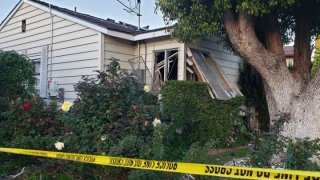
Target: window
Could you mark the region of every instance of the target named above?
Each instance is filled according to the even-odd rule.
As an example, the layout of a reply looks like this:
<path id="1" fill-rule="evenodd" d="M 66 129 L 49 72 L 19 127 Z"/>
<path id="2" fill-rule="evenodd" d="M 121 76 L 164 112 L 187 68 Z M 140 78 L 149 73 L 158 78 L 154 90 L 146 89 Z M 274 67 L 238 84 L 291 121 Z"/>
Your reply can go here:
<path id="1" fill-rule="evenodd" d="M 160 51 L 156 51 L 155 54 L 155 74 L 161 81 L 162 82 L 169 80 L 177 80 L 178 78 L 178 50 L 176 49 L 167 49 L 169 50 Z M 166 65 L 167 69 L 164 68 Z"/>
<path id="2" fill-rule="evenodd" d="M 40 52 L 36 53 L 27 54 L 27 51 L 25 50 L 21 52 L 27 56 L 33 64 L 33 69 L 35 74 L 36 82 L 36 89 L 41 97 L 46 98 L 47 96 L 47 73 L 43 73 L 43 72 L 47 72 L 47 66 L 48 52 L 48 48 L 47 46 L 43 46 Z"/>
<path id="3" fill-rule="evenodd" d="M 22 20 L 22 32 L 26 32 L 26 20 Z"/>
<path id="4" fill-rule="evenodd" d="M 36 90 L 39 91 L 40 89 L 40 75 L 41 63 L 41 59 L 34 59 L 32 60 L 33 64 L 33 69 L 35 74 L 36 82 Z"/>

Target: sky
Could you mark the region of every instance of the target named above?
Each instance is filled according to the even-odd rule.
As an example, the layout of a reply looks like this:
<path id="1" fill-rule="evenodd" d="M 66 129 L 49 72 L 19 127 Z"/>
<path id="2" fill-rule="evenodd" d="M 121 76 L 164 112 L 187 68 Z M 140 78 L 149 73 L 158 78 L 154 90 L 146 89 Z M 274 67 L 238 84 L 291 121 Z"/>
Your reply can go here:
<path id="1" fill-rule="evenodd" d="M 109 18 L 113 19 L 117 21 L 122 21 L 134 25 L 138 25 L 138 20 L 136 15 L 133 15 L 125 11 L 123 6 L 116 0 L 41 0 L 64 8 L 74 10 L 74 7 L 76 7 L 78 12 L 89 14 L 97 17 L 106 19 Z M 165 26 L 162 16 L 161 12 L 157 12 L 155 15 L 155 0 L 141 0 L 142 4 L 141 5 L 141 15 L 142 13 L 141 22 L 142 27 L 149 25 L 151 29 L 157 28 Z M 1 0 L 0 9 L 0 22 L 4 21 L 3 20 L 20 0 Z M 129 4 L 129 0 L 119 0 L 128 6 Z"/>

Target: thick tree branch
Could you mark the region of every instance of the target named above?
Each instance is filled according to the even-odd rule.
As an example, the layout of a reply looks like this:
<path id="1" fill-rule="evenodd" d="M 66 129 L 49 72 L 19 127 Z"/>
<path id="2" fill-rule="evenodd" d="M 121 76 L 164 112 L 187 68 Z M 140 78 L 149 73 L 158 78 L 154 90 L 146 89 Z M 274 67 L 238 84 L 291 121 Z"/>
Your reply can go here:
<path id="1" fill-rule="evenodd" d="M 283 59 L 284 59 L 282 47 L 280 49 L 275 49 L 281 45 L 280 35 L 276 33 L 278 27 L 273 27 L 273 33 L 267 34 L 268 37 L 271 37 L 277 41 L 274 45 L 269 39 L 267 43 L 270 50 L 267 49 L 258 38 L 255 32 L 255 18 L 254 18 L 246 13 L 240 11 L 237 18 L 231 10 L 229 10 L 225 13 L 224 20 L 224 26 L 228 36 L 235 51 L 250 64 L 255 67 L 262 76 L 267 86 L 269 96 L 268 99 L 268 105 L 272 105 L 278 112 L 274 112 L 270 113 L 270 121 L 275 123 L 278 118 L 277 115 L 279 115 L 290 112 L 292 97 L 295 97 L 300 90 L 300 86 L 296 84 L 296 83 L 289 71 Z"/>
<path id="2" fill-rule="evenodd" d="M 299 77 L 303 84 L 307 84 L 310 81 L 311 77 L 310 73 L 311 67 L 311 48 L 310 44 L 311 40 L 311 25 L 312 23 L 308 11 L 310 5 L 307 0 L 306 3 L 302 3 L 301 8 L 301 10 L 296 13 L 295 18 L 296 22 L 294 48 L 294 69 L 295 76 Z"/>
<path id="3" fill-rule="evenodd" d="M 228 36 L 235 51 L 257 69 L 260 74 L 264 77 L 268 77 L 272 74 L 279 71 L 278 69 L 281 68 L 283 72 L 287 70 L 285 63 L 281 60 L 283 57 L 280 51 L 276 50 L 276 45 L 272 46 L 270 41 L 270 44 L 272 51 L 267 50 L 263 44 L 259 40 L 256 35 L 254 25 L 254 18 L 246 13 L 240 11 L 237 19 L 234 14 L 231 10 L 226 10 L 224 18 L 224 26 Z M 278 52 L 276 53 L 272 52 Z"/>
<path id="4" fill-rule="evenodd" d="M 264 26 L 265 44 L 267 49 L 271 52 L 277 55 L 280 60 L 281 58 L 284 62 L 285 58 L 283 48 L 283 44 L 281 38 L 281 36 L 277 19 L 273 16 L 269 16 L 265 18 L 264 17 L 265 23 L 266 25 Z"/>

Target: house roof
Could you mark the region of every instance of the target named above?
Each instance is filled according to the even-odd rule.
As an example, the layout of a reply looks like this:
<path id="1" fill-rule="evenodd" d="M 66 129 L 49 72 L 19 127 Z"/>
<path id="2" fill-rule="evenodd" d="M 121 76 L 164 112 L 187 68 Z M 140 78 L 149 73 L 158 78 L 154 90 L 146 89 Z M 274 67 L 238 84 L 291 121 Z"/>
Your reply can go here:
<path id="1" fill-rule="evenodd" d="M 12 17 L 22 4 L 24 2 L 37 7 L 45 11 L 49 12 L 51 8 L 51 13 L 55 15 L 62 16 L 62 17 L 80 24 L 91 28 L 108 35 L 118 37 L 124 39 L 133 40 L 133 41 L 169 35 L 168 29 L 172 27 L 166 27 L 154 29 L 140 28 L 139 30 L 138 27 L 121 21 L 117 22 L 112 19 L 104 19 L 96 17 L 91 15 L 78 12 L 47 3 L 39 0 L 21 0 L 15 7 L 1 24 L 0 29 L 2 29 L 9 19 Z"/>
<path id="2" fill-rule="evenodd" d="M 294 46 L 284 46 L 284 51 L 285 57 L 293 57 L 294 55 Z"/>
<path id="3" fill-rule="evenodd" d="M 51 8 L 58 11 L 63 13 L 91 23 L 108 29 L 117 31 L 131 34 L 135 34 L 148 31 L 146 29 L 142 28 L 139 30 L 138 31 L 138 27 L 124 22 L 116 22 L 115 20 L 111 19 L 104 19 L 89 15 L 90 14 L 86 14 L 67 9 L 65 8 L 59 7 L 55 5 L 51 5 Z M 44 6 L 45 6 L 49 8 L 49 3 L 37 0 L 28 0 Z"/>

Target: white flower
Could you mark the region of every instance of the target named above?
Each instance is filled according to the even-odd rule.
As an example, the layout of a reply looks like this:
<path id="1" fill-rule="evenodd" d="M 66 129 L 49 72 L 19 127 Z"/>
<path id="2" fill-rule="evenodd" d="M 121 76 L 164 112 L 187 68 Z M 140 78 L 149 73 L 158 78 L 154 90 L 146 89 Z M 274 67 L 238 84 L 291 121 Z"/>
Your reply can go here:
<path id="1" fill-rule="evenodd" d="M 64 143 L 60 142 L 59 143 L 58 141 L 54 144 L 56 149 L 60 151 L 64 148 Z"/>
<path id="2" fill-rule="evenodd" d="M 159 124 L 161 124 L 161 123 L 160 119 L 156 118 L 155 118 L 153 122 L 153 126 L 155 127 Z"/>
<path id="3" fill-rule="evenodd" d="M 149 92 L 150 90 L 149 86 L 145 85 L 143 89 L 145 92 Z"/>
<path id="4" fill-rule="evenodd" d="M 284 153 L 288 152 L 287 151 L 287 148 L 283 148 Z"/>
<path id="5" fill-rule="evenodd" d="M 102 136 L 101 137 L 101 141 L 104 141 L 108 138 L 104 135 Z"/>
<path id="6" fill-rule="evenodd" d="M 72 103 L 67 101 L 65 101 L 62 106 L 61 109 L 66 112 L 67 111 L 69 111 L 71 106 L 72 106 Z"/>

